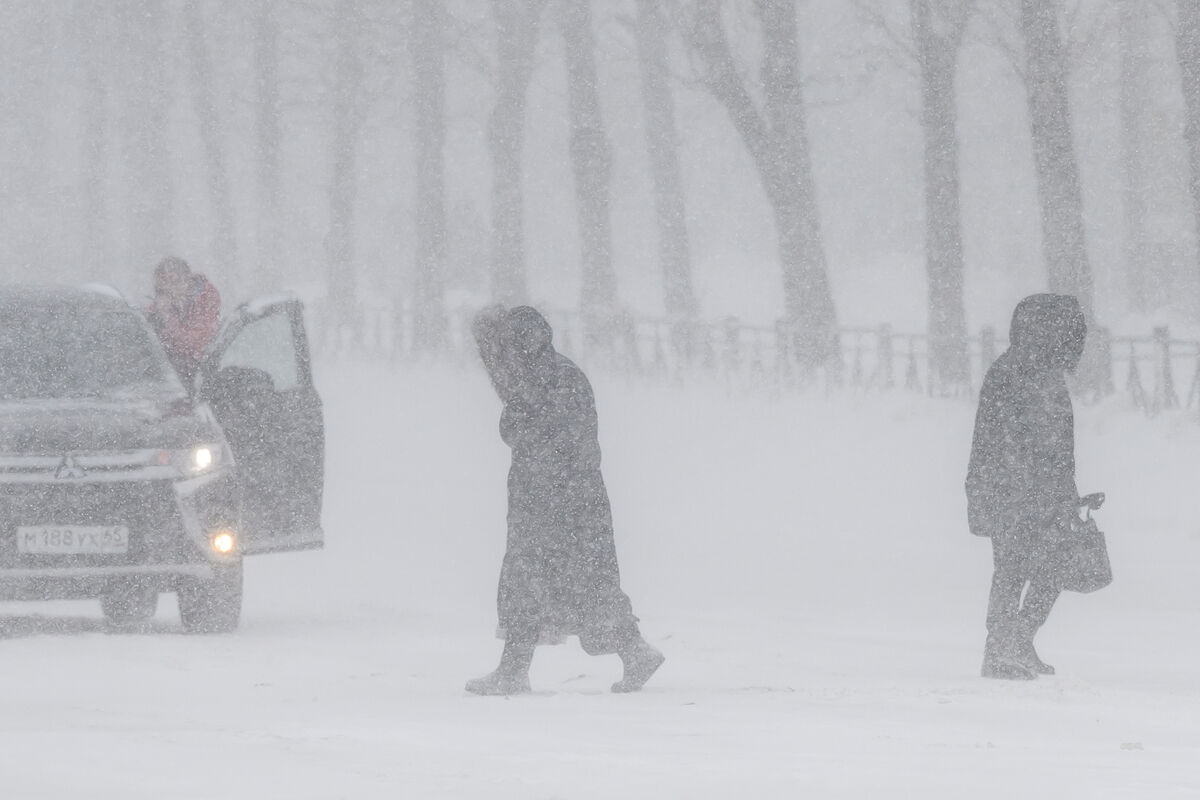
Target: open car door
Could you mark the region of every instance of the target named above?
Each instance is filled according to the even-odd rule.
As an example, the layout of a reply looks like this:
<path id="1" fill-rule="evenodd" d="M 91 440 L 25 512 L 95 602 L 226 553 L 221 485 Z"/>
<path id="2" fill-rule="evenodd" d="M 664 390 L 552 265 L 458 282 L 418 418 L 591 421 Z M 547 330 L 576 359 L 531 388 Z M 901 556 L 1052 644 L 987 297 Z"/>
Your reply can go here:
<path id="1" fill-rule="evenodd" d="M 242 304 L 220 330 L 200 370 L 199 399 L 208 403 L 223 429 L 234 456 L 241 506 L 241 540 L 243 553 L 250 554 L 323 547 L 324 539 L 320 521 L 324 476 L 324 430 L 322 406 L 313 384 L 302 304 L 294 298 L 287 297 Z"/>

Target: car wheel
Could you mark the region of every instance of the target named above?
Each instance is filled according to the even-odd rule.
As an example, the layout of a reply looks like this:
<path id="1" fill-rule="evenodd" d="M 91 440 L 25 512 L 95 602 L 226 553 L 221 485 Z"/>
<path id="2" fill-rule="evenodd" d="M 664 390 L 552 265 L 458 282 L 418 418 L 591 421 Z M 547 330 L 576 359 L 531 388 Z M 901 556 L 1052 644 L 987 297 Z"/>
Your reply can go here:
<path id="1" fill-rule="evenodd" d="M 112 624 L 123 625 L 143 622 L 153 617 L 157 609 L 158 595 L 157 590 L 132 583 L 126 583 L 102 596 L 101 607 L 104 615 Z"/>
<path id="2" fill-rule="evenodd" d="M 189 581 L 178 588 L 178 602 L 182 624 L 187 633 L 230 633 L 237 628 L 241 610 L 243 577 L 242 562 L 234 564 L 217 566 L 214 578 Z"/>

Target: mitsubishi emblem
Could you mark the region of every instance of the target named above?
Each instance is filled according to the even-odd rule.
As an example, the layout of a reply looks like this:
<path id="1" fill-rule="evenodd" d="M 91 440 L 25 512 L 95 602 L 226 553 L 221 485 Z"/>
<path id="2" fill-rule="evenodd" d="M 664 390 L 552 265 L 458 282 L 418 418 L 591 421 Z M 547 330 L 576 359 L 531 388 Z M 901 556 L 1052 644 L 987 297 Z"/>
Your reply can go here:
<path id="1" fill-rule="evenodd" d="M 88 471 L 78 464 L 70 454 L 64 456 L 54 472 L 55 479 L 78 479 L 86 476 Z"/>

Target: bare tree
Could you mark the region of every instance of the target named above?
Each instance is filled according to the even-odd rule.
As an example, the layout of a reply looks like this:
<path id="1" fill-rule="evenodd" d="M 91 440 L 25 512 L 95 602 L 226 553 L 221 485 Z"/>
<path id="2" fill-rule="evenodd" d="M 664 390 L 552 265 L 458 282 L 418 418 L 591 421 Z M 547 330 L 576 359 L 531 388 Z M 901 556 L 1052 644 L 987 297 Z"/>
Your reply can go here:
<path id="1" fill-rule="evenodd" d="M 335 330 L 348 325 L 357 337 L 359 330 L 357 311 L 357 274 L 355 262 L 355 209 L 357 197 L 357 152 L 365 111 L 361 96 L 363 68 L 357 49 L 363 20 L 363 9 L 360 0 L 349 0 L 333 10 L 333 37 L 336 49 L 332 99 L 332 173 L 329 186 L 329 229 L 325 238 L 325 252 L 327 264 L 328 324 Z"/>
<path id="2" fill-rule="evenodd" d="M 654 190 L 655 207 L 658 227 L 658 247 L 664 285 L 664 303 L 668 314 L 686 317 L 694 315 L 697 304 L 693 287 L 690 245 L 686 222 L 686 207 L 679 153 L 674 100 L 669 83 L 669 63 L 666 34 L 667 24 L 662 7 L 662 0 L 637 0 L 637 17 L 635 28 L 648 151 Z"/>
<path id="3" fill-rule="evenodd" d="M 417 236 L 415 274 L 415 316 L 414 345 L 422 349 L 437 349 L 444 341 L 446 324 L 443 300 L 446 251 L 445 160 L 446 121 L 445 116 L 445 12 L 441 0 L 415 0 L 413 8 L 413 64 L 415 73 L 416 139 L 416 174 Z"/>
<path id="4" fill-rule="evenodd" d="M 496 104 L 491 116 L 489 134 L 493 165 L 492 206 L 492 294 L 497 301 L 509 304 L 523 302 L 528 296 L 524 258 L 524 215 L 522 151 L 524 144 L 526 96 L 532 73 L 540 18 L 547 0 L 493 0 L 498 56 L 496 70 Z"/>
<path id="5" fill-rule="evenodd" d="M 944 385 L 963 385 L 969 380 L 969 361 L 964 296 L 964 263 L 960 193 L 956 87 L 957 61 L 973 5 L 975 0 L 910 0 L 914 46 L 920 74 L 922 106 L 921 119 L 924 134 L 925 250 L 928 284 L 931 362 L 935 375 Z"/>
<path id="6" fill-rule="evenodd" d="M 582 271 L 581 307 L 593 335 L 597 335 L 605 320 L 610 318 L 616 303 L 616 278 L 612 260 L 612 237 L 609 199 L 610 194 L 612 154 L 601 113 L 594 54 L 595 42 L 592 30 L 591 0 L 566 0 L 562 6 L 561 27 L 566 44 L 565 48 L 570 129 L 570 149 L 581 243 Z"/>
<path id="7" fill-rule="evenodd" d="M 262 0 L 255 22 L 256 112 L 258 207 L 257 236 L 258 261 L 253 283 L 256 290 L 275 286 L 280 280 L 280 206 L 280 163 L 282 107 L 279 82 L 279 25 L 277 0 Z"/>
<path id="8" fill-rule="evenodd" d="M 719 0 L 697 0 L 685 32 L 691 47 L 700 61 L 705 84 L 727 112 L 754 161 L 766 195 L 774 212 L 783 276 L 783 290 L 786 317 L 796 330 L 798 356 L 813 366 L 838 354 L 836 313 L 829 284 L 808 141 L 801 76 L 795 0 L 755 0 L 763 35 L 763 57 L 760 74 L 764 108 L 761 114 L 738 69 L 725 32 Z"/>
<path id="9" fill-rule="evenodd" d="M 91 12 L 83 15 L 85 4 L 77 2 L 74 9 L 84 65 L 83 86 L 83 193 L 85 236 L 84 243 L 84 263 L 91 263 L 108 272 L 113 266 L 113 246 L 108 202 L 109 140 L 108 88 L 111 80 L 108 52 L 111 34 L 109 9 L 104 6 L 94 7 L 87 4 Z"/>
<path id="10" fill-rule="evenodd" d="M 1118 111 L 1120 122 L 1122 200 L 1125 234 L 1124 255 L 1130 306 L 1137 310 L 1146 310 L 1151 303 L 1147 266 L 1147 240 L 1146 227 L 1147 199 L 1143 193 L 1147 158 L 1144 149 L 1147 144 L 1144 125 L 1147 95 L 1146 72 L 1149 53 L 1146 25 L 1148 4 L 1142 0 L 1117 0 L 1118 20 L 1117 40 L 1120 65 Z"/>
<path id="11" fill-rule="evenodd" d="M 193 103 L 199 119 L 199 126 L 207 163 L 208 190 L 214 222 L 211 251 L 213 260 L 236 288 L 243 277 L 238 270 L 237 257 L 236 227 L 227 161 L 223 139 L 223 126 L 214 98 L 211 55 L 209 51 L 203 14 L 198 0 L 189 0 L 184 6 Z"/>
<path id="12" fill-rule="evenodd" d="M 165 13 L 162 5 L 152 0 L 136 0 L 112 6 L 113 24 L 122 43 L 119 52 L 124 56 L 118 101 L 123 109 L 121 124 L 123 136 L 122 159 L 128 170 L 126 207 L 128 238 L 124 260 L 129 265 L 131 286 L 142 282 L 147 268 L 172 249 L 173 238 L 171 228 L 174 190 L 166 141 L 166 131 L 170 97 L 168 75 L 171 62 L 165 56 L 163 44 L 164 39 Z"/>
<path id="13" fill-rule="evenodd" d="M 1073 128 L 1067 91 L 1067 67 L 1055 4 L 1044 0 L 1021 0 L 1021 28 L 1025 45 L 1026 84 L 1038 191 L 1041 207 L 1043 246 L 1051 291 L 1074 295 L 1078 298 L 1089 321 L 1093 320 L 1093 280 L 1087 254 L 1079 173 L 1072 133 Z"/>
<path id="14" fill-rule="evenodd" d="M 1178 11 L 1176 52 L 1180 69 L 1185 109 L 1185 136 L 1190 167 L 1189 187 L 1196 219 L 1196 235 L 1200 240 L 1200 0 L 1178 0 Z"/>

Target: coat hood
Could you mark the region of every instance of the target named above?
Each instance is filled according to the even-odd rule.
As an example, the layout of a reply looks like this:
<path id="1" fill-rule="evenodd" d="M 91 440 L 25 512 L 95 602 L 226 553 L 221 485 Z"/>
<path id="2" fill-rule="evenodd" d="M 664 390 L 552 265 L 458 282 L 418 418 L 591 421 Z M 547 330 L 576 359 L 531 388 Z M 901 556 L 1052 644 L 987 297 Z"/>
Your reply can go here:
<path id="1" fill-rule="evenodd" d="M 542 314 L 531 306 L 518 306 L 508 312 L 508 325 L 514 348 L 521 357 L 530 360 L 535 360 L 553 352 L 551 326 Z"/>
<path id="2" fill-rule="evenodd" d="M 1014 310 L 1010 331 L 1010 351 L 1021 363 L 1037 369 L 1073 371 L 1077 366 L 1082 355 L 1087 330 L 1086 321 L 1079 302 L 1074 296 L 1055 294 L 1036 294 L 1024 298 Z"/>

